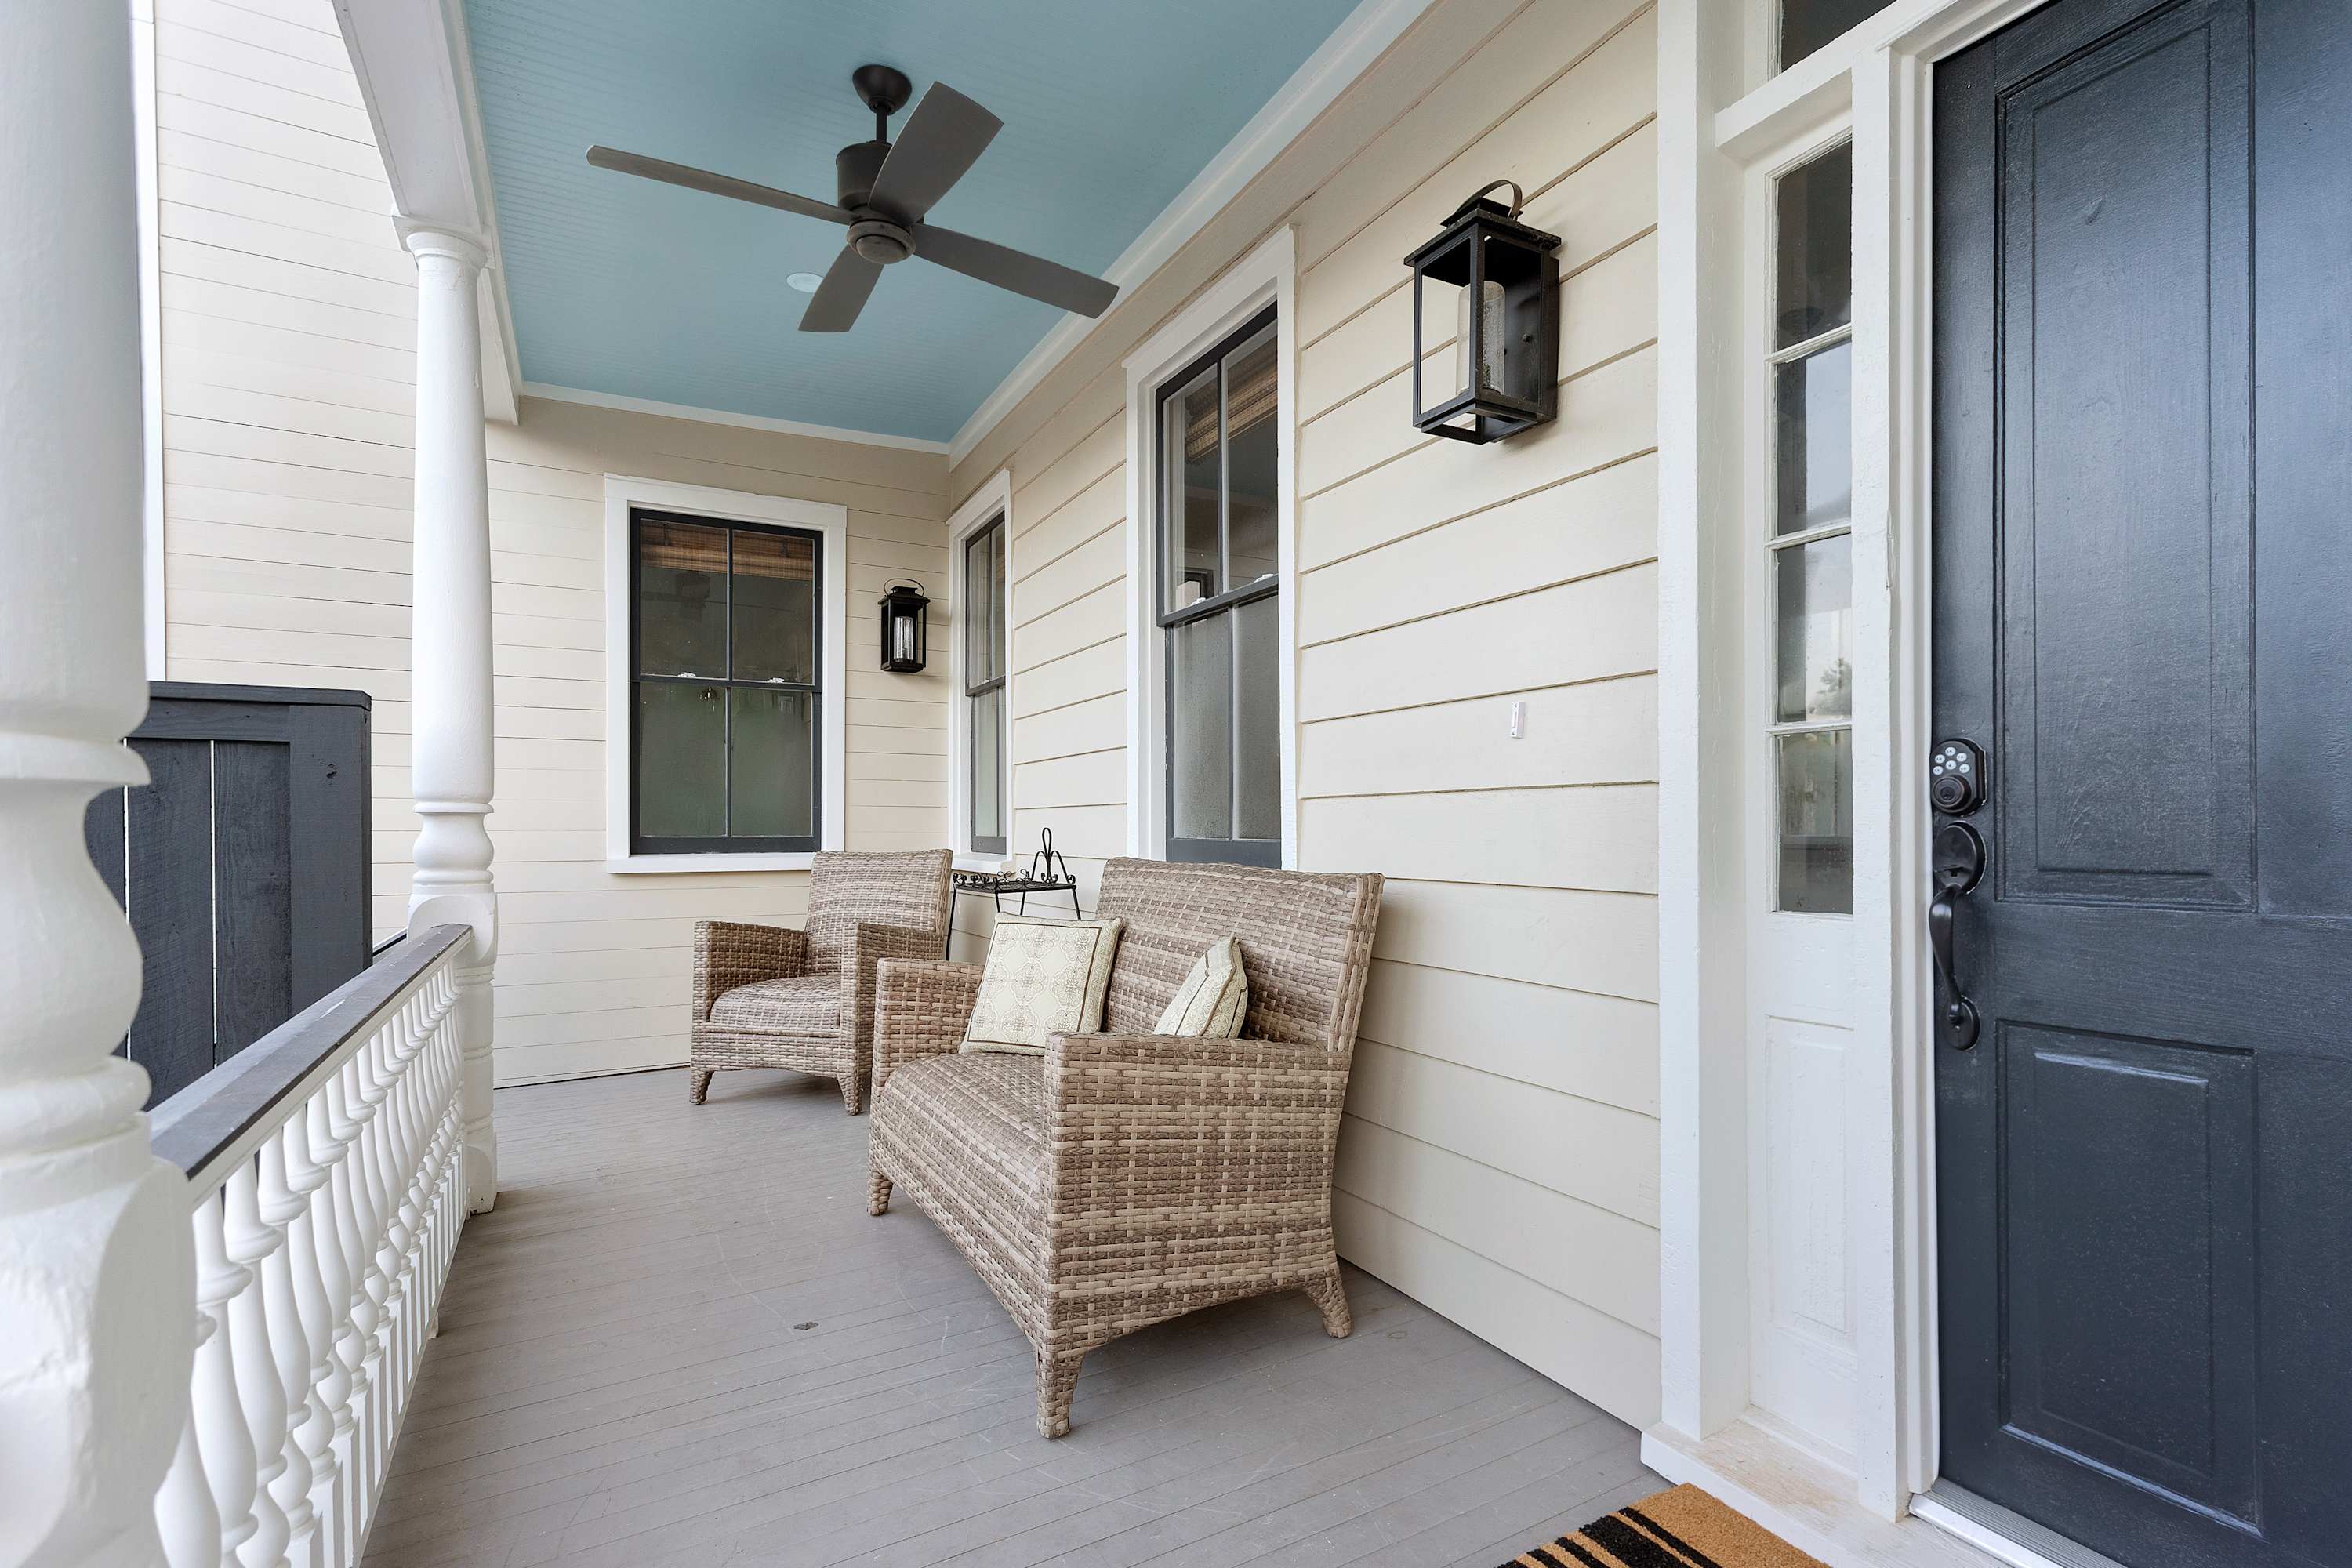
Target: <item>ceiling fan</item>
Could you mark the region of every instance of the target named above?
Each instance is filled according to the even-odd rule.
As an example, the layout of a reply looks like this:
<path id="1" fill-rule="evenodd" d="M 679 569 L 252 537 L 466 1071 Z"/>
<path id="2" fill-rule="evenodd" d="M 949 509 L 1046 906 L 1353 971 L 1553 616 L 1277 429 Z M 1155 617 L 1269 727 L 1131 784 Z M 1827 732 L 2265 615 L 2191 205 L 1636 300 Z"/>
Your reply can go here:
<path id="1" fill-rule="evenodd" d="M 884 267 L 915 256 L 1003 289 L 1090 317 L 1099 316 L 1117 294 L 1116 285 L 1049 260 L 923 221 L 927 213 L 973 164 L 1003 125 L 1001 120 L 943 82 L 933 81 L 894 143 L 888 139 L 888 120 L 912 95 L 908 77 L 887 66 L 867 64 L 852 72 L 852 85 L 876 117 L 875 139 L 844 147 L 836 155 L 838 202 L 829 204 L 737 178 L 598 145 L 586 151 L 590 164 L 846 226 L 848 242 L 825 274 L 799 322 L 801 331 L 844 332 L 856 321 Z"/>

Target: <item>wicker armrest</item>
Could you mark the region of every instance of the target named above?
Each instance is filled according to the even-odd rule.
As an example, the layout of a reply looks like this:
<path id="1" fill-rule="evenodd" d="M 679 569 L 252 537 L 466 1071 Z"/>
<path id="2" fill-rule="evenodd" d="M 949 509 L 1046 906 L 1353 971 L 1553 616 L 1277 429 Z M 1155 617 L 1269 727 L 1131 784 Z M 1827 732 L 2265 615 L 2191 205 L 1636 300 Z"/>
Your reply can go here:
<path id="1" fill-rule="evenodd" d="M 1099 1206 L 1106 1193 L 1182 1190 L 1204 1201 L 1288 1204 L 1328 1199 L 1333 1150 L 1349 1075 L 1349 1060 L 1318 1046 L 1253 1040 L 1144 1036 L 1056 1035 L 1050 1040 L 1044 1070 L 1046 1106 L 1061 1185 Z"/>
<path id="2" fill-rule="evenodd" d="M 964 1036 L 984 971 L 983 966 L 930 959 L 914 960 L 886 956 L 878 964 L 875 990 L 872 1061 L 873 1085 L 877 1097 L 893 1068 L 919 1058 L 955 1052 Z"/>
<path id="3" fill-rule="evenodd" d="M 938 956 L 944 944 L 944 933 L 937 930 L 861 921 L 852 931 L 844 961 L 843 1018 L 845 1031 L 860 1043 L 871 1041 L 877 964 L 884 959 L 924 960 Z"/>
<path id="4" fill-rule="evenodd" d="M 707 1023 L 715 999 L 738 986 L 760 981 L 796 977 L 805 973 L 808 952 L 806 934 L 799 929 L 723 921 L 697 921 L 694 935 L 692 1022 Z"/>

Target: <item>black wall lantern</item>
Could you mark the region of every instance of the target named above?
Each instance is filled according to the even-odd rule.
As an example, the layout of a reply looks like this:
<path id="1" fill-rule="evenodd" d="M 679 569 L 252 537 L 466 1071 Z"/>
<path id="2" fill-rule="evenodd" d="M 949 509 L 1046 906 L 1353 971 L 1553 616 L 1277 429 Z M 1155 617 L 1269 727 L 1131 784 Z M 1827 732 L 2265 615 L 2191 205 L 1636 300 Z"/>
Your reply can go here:
<path id="1" fill-rule="evenodd" d="M 1507 179 L 1485 186 L 1449 216 L 1436 237 L 1404 258 L 1412 270 L 1413 305 L 1412 402 L 1414 425 L 1424 432 L 1482 445 L 1553 420 L 1557 410 L 1559 237 L 1521 224 L 1522 193 Z M 1449 329 L 1455 334 L 1449 376 L 1444 360 L 1424 363 L 1433 343 Z M 1507 186 L 1513 195 L 1508 208 L 1488 195 Z M 1425 375 L 1440 384 L 1424 388 Z"/>
<path id="2" fill-rule="evenodd" d="M 892 582 L 879 601 L 880 618 L 881 669 L 892 672 L 919 672 L 925 668 L 927 658 L 927 608 L 929 601 L 916 583 Z"/>

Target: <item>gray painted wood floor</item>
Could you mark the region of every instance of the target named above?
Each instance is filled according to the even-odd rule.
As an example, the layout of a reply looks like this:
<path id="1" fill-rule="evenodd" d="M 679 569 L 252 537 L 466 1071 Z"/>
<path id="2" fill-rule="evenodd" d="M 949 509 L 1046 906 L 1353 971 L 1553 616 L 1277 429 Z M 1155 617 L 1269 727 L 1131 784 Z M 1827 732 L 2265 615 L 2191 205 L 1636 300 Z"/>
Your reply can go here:
<path id="1" fill-rule="evenodd" d="M 1048 1443 L 1034 1432 L 1031 1353 L 1002 1309 L 928 1218 L 904 1203 L 880 1220 L 865 1214 L 866 1119 L 845 1117 L 834 1086 L 782 1073 L 719 1073 L 705 1107 L 688 1106 L 683 1072 L 669 1071 L 499 1091 L 502 1194 L 465 1232 L 365 1559 L 369 1568 L 449 1564 L 956 1564 L 962 1568 L 1028 1565 L 1485 1568 L 1665 1483 L 1640 1466 L 1634 1431 L 1379 1281 L 1349 1271 L 1356 1334 L 1332 1342 L 1301 1294 L 1233 1304 L 1131 1335 L 1087 1357 L 1066 1438 Z"/>

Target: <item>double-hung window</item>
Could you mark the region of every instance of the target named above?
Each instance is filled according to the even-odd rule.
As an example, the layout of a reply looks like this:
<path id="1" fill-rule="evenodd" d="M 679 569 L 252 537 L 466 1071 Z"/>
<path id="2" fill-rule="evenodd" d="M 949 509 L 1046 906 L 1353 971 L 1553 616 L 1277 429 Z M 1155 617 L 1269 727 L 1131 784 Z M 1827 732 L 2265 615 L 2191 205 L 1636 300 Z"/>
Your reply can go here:
<path id="1" fill-rule="evenodd" d="M 1277 613 L 1277 336 L 1270 308 L 1161 384 L 1157 407 L 1159 629 L 1165 640 L 1168 830 L 1166 854 L 1172 860 L 1281 864 L 1280 659 Z"/>
<path id="2" fill-rule="evenodd" d="M 633 853 L 660 854 L 815 850 L 820 830 L 822 626 L 824 536 L 816 531 L 634 508 L 629 511 L 631 733 L 630 845 Z"/>
<path id="3" fill-rule="evenodd" d="M 1007 846 L 1004 792 L 1006 738 L 1006 558 L 1005 517 L 1001 513 L 963 540 L 961 569 L 964 609 L 962 676 L 968 757 L 966 842 L 978 854 L 1003 855 Z"/>

